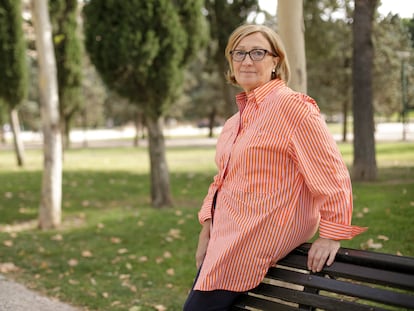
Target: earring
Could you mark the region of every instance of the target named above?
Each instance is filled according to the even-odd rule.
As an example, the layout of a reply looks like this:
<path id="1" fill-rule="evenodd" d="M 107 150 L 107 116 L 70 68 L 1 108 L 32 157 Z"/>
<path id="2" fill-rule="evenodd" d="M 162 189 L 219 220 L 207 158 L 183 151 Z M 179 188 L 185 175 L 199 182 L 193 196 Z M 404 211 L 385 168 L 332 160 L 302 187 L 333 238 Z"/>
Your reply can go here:
<path id="1" fill-rule="evenodd" d="M 271 79 L 276 79 L 276 69 L 274 68 L 273 67 L 271 75 Z"/>

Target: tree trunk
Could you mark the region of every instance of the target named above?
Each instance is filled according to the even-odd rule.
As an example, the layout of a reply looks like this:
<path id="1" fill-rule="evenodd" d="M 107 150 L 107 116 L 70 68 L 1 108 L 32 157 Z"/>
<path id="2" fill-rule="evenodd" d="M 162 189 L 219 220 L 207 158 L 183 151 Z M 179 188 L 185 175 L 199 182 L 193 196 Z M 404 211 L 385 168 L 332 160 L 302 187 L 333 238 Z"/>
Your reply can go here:
<path id="1" fill-rule="evenodd" d="M 32 12 L 36 37 L 36 47 L 38 55 L 39 71 L 39 91 L 40 95 L 44 146 L 44 159 L 41 200 L 39 215 L 39 228 L 46 229 L 58 227 L 61 223 L 62 172 L 62 142 L 60 129 L 58 89 L 57 86 L 56 65 L 51 33 L 52 34 L 48 9 L 48 0 L 32 0 Z"/>
<path id="2" fill-rule="evenodd" d="M 214 133 L 215 121 L 217 113 L 217 110 L 214 106 L 212 110 L 209 114 L 208 123 L 209 130 L 208 137 L 211 138 L 213 137 Z"/>
<path id="3" fill-rule="evenodd" d="M 16 156 L 18 166 L 20 167 L 24 166 L 24 145 L 21 138 L 20 131 L 20 125 L 17 108 L 14 108 L 10 110 L 10 119 L 12 131 L 13 133 L 14 145 Z"/>
<path id="4" fill-rule="evenodd" d="M 372 27 L 373 17 L 377 4 L 377 0 L 355 0 L 355 5 L 353 31 L 354 40 L 353 45 L 353 105 L 354 133 L 354 156 L 352 172 L 352 176 L 354 180 L 365 181 L 375 180 L 377 176 L 377 169 L 375 149 L 374 124 L 373 110 L 372 79 L 373 56 Z"/>
<path id="5" fill-rule="evenodd" d="M 156 118 L 149 116 L 146 119 L 146 123 L 148 131 L 149 150 L 151 173 L 151 198 L 153 206 L 159 208 L 172 206 L 172 201 L 171 197 L 168 167 L 166 159 L 165 144 L 163 133 L 162 131 L 163 127 L 163 119 L 160 117 Z"/>
<path id="6" fill-rule="evenodd" d="M 142 113 L 137 111 L 135 114 L 134 121 L 135 130 L 135 134 L 133 142 L 133 146 L 136 147 L 140 146 L 139 145 L 140 133 L 140 128 L 142 124 Z"/>
<path id="7" fill-rule="evenodd" d="M 6 143 L 5 132 L 3 126 L 1 124 L 3 123 L 0 123 L 0 144 L 4 144 Z"/>
<path id="8" fill-rule="evenodd" d="M 342 142 L 346 142 L 347 140 L 348 124 L 347 119 L 348 121 L 348 99 L 344 100 L 342 107 L 343 120 L 342 121 Z"/>
<path id="9" fill-rule="evenodd" d="M 294 90 L 305 93 L 307 92 L 307 75 L 306 68 L 305 45 L 304 32 L 305 30 L 303 16 L 303 0 L 278 0 L 277 10 L 278 32 L 285 46 L 287 55 L 291 70 L 291 76 L 289 86 Z"/>

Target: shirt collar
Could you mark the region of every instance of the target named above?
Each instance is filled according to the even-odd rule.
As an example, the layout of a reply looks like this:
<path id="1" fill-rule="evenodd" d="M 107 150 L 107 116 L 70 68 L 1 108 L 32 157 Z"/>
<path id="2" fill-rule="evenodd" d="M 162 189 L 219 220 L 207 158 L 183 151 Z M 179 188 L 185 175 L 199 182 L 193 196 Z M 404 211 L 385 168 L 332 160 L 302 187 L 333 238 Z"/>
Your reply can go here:
<path id="1" fill-rule="evenodd" d="M 263 101 L 266 97 L 268 95 L 275 89 L 285 85 L 285 81 L 278 79 L 274 79 L 258 87 L 247 93 L 246 92 L 242 92 L 236 95 L 236 102 L 239 108 L 241 114 L 248 103 L 254 103 L 257 108 Z"/>

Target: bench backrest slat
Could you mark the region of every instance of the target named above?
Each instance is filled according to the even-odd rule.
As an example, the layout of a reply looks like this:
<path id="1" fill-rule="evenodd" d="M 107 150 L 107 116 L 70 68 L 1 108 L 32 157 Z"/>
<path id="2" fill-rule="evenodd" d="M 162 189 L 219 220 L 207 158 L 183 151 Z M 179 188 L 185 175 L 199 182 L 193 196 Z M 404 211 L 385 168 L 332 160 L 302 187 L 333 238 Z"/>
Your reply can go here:
<path id="1" fill-rule="evenodd" d="M 279 299 L 290 302 L 294 302 L 300 305 L 312 306 L 323 309 L 334 309 L 338 311 L 372 311 L 372 306 L 363 305 L 350 301 L 343 300 L 339 305 L 337 299 L 327 296 L 322 296 L 315 292 L 309 292 L 301 291 L 280 286 L 261 283 L 257 288 L 251 291 L 252 293 L 256 294 Z M 376 311 L 385 311 L 385 309 L 376 308 Z"/>
<path id="2" fill-rule="evenodd" d="M 345 262 L 345 263 L 338 260 L 332 266 L 324 268 L 324 272 L 332 277 L 338 278 L 339 277 L 350 278 L 357 281 L 370 282 L 376 284 L 391 286 L 403 289 L 412 289 L 414 282 L 414 274 L 410 274 L 392 271 L 386 271 L 382 269 L 363 266 L 360 266 L 354 263 Z M 291 254 L 279 262 L 279 264 L 306 270 L 307 260 L 305 255 Z"/>
<path id="3" fill-rule="evenodd" d="M 336 256 L 336 260 L 343 262 L 348 262 L 353 263 L 359 266 L 363 266 L 381 269 L 383 270 L 401 272 L 403 273 L 414 274 L 414 257 L 397 256 L 397 255 L 360 250 L 343 248 L 340 248 Z M 291 253 L 300 253 L 304 255 L 307 255 L 311 245 L 310 243 L 304 243 Z"/>
<path id="4" fill-rule="evenodd" d="M 327 278 L 322 275 L 307 274 L 299 272 L 286 270 L 283 269 L 271 268 L 268 273 L 268 277 L 277 280 L 290 282 L 310 288 L 321 290 L 328 292 L 350 296 L 379 302 L 400 307 L 408 306 L 414 309 L 414 302 L 413 297 L 402 293 L 391 291 L 393 292 L 380 288 L 373 288 L 360 284 L 345 282 L 344 281 Z"/>
<path id="5" fill-rule="evenodd" d="M 398 310 L 395 308 L 403 308 L 403 310 L 414 310 L 414 258 L 342 248 L 338 251 L 334 264 L 329 267 L 324 267 L 321 273 L 314 274 L 307 271 L 307 254 L 310 247 L 310 243 L 305 243 L 293 251 L 283 259 L 279 261 L 276 267 L 270 268 L 265 278 L 258 287 L 243 295 L 237 303 L 234 310 L 264 310 L 268 311 L 279 310 L 283 311 L 298 310 L 305 310 L 312 311 L 316 310 L 355 311 L 375 311 Z"/>
<path id="6" fill-rule="evenodd" d="M 270 301 L 246 294 L 240 298 L 234 306 L 232 306 L 232 310 L 246 310 L 245 307 L 247 306 L 251 308 L 255 308 L 261 310 L 266 310 L 289 311 L 298 311 L 297 307 L 295 307 L 275 301 Z"/>

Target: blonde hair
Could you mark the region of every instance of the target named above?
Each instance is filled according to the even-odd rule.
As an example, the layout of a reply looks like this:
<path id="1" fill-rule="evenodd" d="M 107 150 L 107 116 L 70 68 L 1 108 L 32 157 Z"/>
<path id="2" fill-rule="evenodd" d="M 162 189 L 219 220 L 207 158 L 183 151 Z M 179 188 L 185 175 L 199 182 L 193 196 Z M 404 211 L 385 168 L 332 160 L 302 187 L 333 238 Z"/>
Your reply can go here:
<path id="1" fill-rule="evenodd" d="M 233 49 L 238 46 L 238 45 L 242 39 L 252 34 L 257 33 L 261 33 L 267 40 L 270 44 L 273 53 L 279 57 L 279 61 L 275 69 L 275 74 L 272 74 L 272 79 L 278 78 L 285 81 L 287 83 L 290 77 L 290 69 L 285 50 L 284 45 L 279 35 L 270 28 L 266 26 L 262 25 L 249 24 L 245 24 L 240 26 L 233 31 L 229 38 L 225 51 L 225 56 L 227 60 L 230 67 L 226 74 L 226 79 L 231 83 L 238 86 L 234 73 L 232 59 L 230 54 Z"/>

